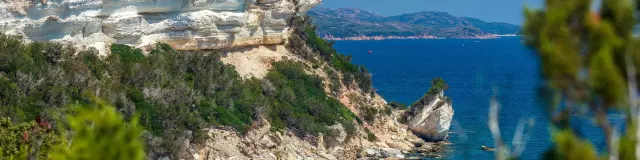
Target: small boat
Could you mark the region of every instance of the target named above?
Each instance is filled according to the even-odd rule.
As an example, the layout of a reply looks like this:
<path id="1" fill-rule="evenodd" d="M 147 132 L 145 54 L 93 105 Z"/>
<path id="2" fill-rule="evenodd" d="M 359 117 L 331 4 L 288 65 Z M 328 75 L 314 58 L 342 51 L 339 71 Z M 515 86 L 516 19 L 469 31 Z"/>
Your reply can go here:
<path id="1" fill-rule="evenodd" d="M 370 50 L 369 49 L 368 54 L 372 54 L 374 52 Z"/>
<path id="2" fill-rule="evenodd" d="M 495 151 L 495 149 L 493 148 L 488 147 L 484 146 L 481 146 L 481 149 L 485 151 Z"/>

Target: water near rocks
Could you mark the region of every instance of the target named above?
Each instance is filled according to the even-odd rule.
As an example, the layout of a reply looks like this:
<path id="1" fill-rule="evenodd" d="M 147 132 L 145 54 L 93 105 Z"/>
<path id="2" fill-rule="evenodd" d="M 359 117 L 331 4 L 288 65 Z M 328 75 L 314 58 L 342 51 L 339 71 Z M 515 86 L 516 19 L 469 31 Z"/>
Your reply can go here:
<path id="1" fill-rule="evenodd" d="M 480 40 L 394 40 L 372 41 L 338 41 L 334 46 L 340 53 L 353 54 L 353 63 L 365 65 L 373 75 L 374 85 L 378 92 L 389 101 L 398 101 L 409 105 L 420 98 L 429 88 L 431 78 L 442 77 L 451 87 L 446 93 L 453 101 L 453 106 L 455 113 L 450 132 L 450 140 L 452 144 L 447 146 L 443 155 L 445 159 L 494 159 L 494 152 L 481 150 L 481 146 L 494 147 L 493 141 L 487 125 L 490 98 L 495 95 L 502 105 L 500 113 L 500 126 L 504 140 L 510 145 L 518 123 L 520 122 L 534 125 L 530 130 L 529 139 L 520 159 L 540 159 L 540 155 L 550 146 L 548 125 L 549 119 L 541 104 L 537 103 L 537 89 L 540 82 L 537 59 L 533 52 L 524 46 L 518 36 L 500 39 Z M 581 135 L 590 138 L 599 149 L 605 146 L 604 139 L 600 131 L 587 120 L 577 126 L 581 131 Z M 367 53 L 371 50 L 372 54 Z"/>

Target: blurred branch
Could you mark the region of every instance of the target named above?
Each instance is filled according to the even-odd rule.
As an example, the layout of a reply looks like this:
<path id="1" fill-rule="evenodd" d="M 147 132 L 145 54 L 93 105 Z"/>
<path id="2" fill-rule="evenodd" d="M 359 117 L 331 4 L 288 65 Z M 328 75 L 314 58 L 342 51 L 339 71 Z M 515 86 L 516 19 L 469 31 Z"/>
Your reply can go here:
<path id="1" fill-rule="evenodd" d="M 636 72 L 632 59 L 631 54 L 626 54 L 625 59 L 626 68 L 627 76 L 628 89 L 630 114 L 632 120 L 633 122 L 634 120 L 637 126 L 638 124 L 637 128 L 640 128 L 640 123 L 636 122 L 640 119 L 640 109 L 637 103 L 637 97 L 638 93 L 637 89 Z M 636 132 L 635 157 L 636 159 L 640 159 L 640 141 L 638 141 L 640 138 L 640 132 Z"/>
<path id="2" fill-rule="evenodd" d="M 501 134 L 499 126 L 499 111 L 500 105 L 498 101 L 493 97 L 490 102 L 489 123 L 488 125 L 494 140 L 494 143 L 496 146 L 495 158 L 499 160 L 505 159 L 508 157 L 505 157 L 507 150 L 504 145 L 502 141 Z"/>

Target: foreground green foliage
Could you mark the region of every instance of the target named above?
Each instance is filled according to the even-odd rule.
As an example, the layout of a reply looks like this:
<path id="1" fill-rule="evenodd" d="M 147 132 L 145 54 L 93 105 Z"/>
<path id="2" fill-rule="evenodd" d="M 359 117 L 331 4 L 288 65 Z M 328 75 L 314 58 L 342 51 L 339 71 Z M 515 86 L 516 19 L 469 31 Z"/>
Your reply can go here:
<path id="1" fill-rule="evenodd" d="M 578 135 L 580 131 L 572 127 L 575 120 L 571 117 L 582 116 L 591 118 L 603 130 L 607 143 L 607 149 L 602 157 L 626 159 L 636 159 L 636 130 L 638 109 L 637 94 L 637 80 L 640 76 L 636 71 L 640 71 L 640 39 L 634 37 L 632 31 L 637 21 L 638 10 L 630 0 L 602 0 L 599 5 L 594 5 L 591 0 L 547 0 L 544 9 L 526 11 L 527 20 L 524 29 L 525 37 L 527 44 L 536 50 L 541 62 L 541 74 L 546 83 L 541 92 L 549 107 L 548 111 L 553 115 L 552 121 L 554 128 L 553 146 L 545 156 L 545 159 L 599 159 L 596 151 L 591 143 Z M 626 113 L 626 131 L 617 131 L 609 121 L 608 113 L 616 110 Z M 613 135 L 617 132 L 622 133 L 619 140 Z M 594 11 L 593 6 L 599 6 L 599 11 Z M 500 159 L 507 157 L 498 155 Z"/>
<path id="2" fill-rule="evenodd" d="M 598 159 L 597 154 L 594 150 L 594 146 L 589 142 L 585 140 L 579 138 L 575 136 L 576 135 L 569 130 L 565 130 L 563 131 L 559 131 L 554 133 L 552 139 L 556 146 L 554 150 L 551 150 L 544 155 L 544 159 L 551 160 L 556 160 L 554 159 L 563 160 L 594 160 Z"/>
<path id="3" fill-rule="evenodd" d="M 44 121 L 36 122 L 26 122 L 14 124 L 9 118 L 2 118 L 0 121 L 0 159 L 27 159 L 30 157 L 36 157 L 39 159 L 46 159 L 47 155 L 52 149 L 52 147 L 60 142 L 60 136 L 53 132 L 49 123 Z"/>
<path id="4" fill-rule="evenodd" d="M 96 104 L 89 106 L 84 105 L 80 106 L 70 107 L 70 115 L 66 119 L 55 122 L 59 125 L 57 131 L 52 129 L 52 124 L 37 117 L 36 122 L 13 123 L 7 118 L 0 119 L 0 159 L 13 159 L 17 160 L 28 159 L 121 159 L 143 160 L 145 156 L 144 148 L 141 137 L 142 129 L 138 124 L 136 118 L 129 122 L 125 122 L 122 116 L 112 107 L 107 105 L 102 102 L 97 102 Z"/>
<path id="5" fill-rule="evenodd" d="M 68 133 L 65 128 L 61 129 L 63 139 L 61 143 L 54 147 L 53 151 L 50 155 L 50 159 L 84 160 L 93 159 L 99 159 L 108 160 L 117 159 L 140 160 L 145 159 L 144 147 L 140 138 L 143 128 L 138 125 L 137 118 L 133 118 L 131 122 L 126 122 L 120 114 L 116 112 L 115 108 L 108 106 L 100 101 L 98 105 L 87 108 L 79 108 L 75 115 L 68 116 L 67 120 L 69 131 Z M 68 134 L 70 138 L 66 139 Z"/>

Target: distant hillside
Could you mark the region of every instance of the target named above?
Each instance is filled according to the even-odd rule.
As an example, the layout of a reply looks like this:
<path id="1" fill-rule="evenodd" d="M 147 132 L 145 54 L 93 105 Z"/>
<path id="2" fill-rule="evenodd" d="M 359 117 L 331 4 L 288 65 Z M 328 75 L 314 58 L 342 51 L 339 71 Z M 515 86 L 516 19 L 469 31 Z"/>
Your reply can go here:
<path id="1" fill-rule="evenodd" d="M 437 12 L 433 11 L 412 13 L 395 16 L 383 16 L 370 12 L 358 9 L 348 8 L 333 9 L 321 8 L 315 8 L 308 13 L 313 19 L 318 28 L 318 34 L 328 39 L 353 39 L 371 37 L 417 38 L 493 38 L 497 35 L 516 34 L 520 31 L 520 26 L 506 23 L 488 22 L 473 18 L 463 17 L 456 17 L 445 12 Z"/>

